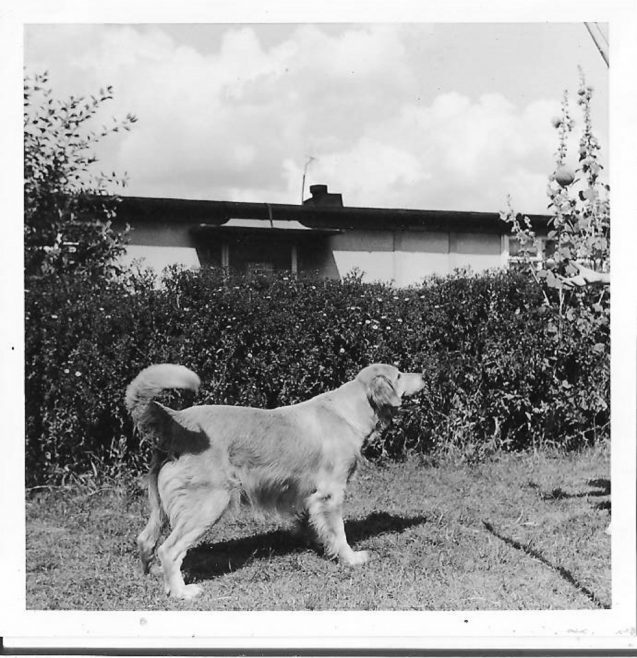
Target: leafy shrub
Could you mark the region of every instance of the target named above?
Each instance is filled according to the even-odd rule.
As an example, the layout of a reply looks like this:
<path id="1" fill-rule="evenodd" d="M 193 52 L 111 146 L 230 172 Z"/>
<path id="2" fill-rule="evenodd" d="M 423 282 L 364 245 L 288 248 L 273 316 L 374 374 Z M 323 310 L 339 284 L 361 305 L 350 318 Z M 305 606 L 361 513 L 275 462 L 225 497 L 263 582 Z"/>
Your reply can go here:
<path id="1" fill-rule="evenodd" d="M 97 157 L 93 151 L 101 140 L 121 130 L 129 130 L 138 119 L 129 113 L 123 121 L 114 120 L 110 127 L 96 128 L 96 119 L 104 103 L 112 99 L 112 88 L 101 89 L 97 96 L 60 99 L 53 96 L 46 73 L 27 74 L 24 81 L 24 223 L 25 267 L 27 276 L 57 271 L 90 270 L 100 277 L 118 270 L 116 258 L 124 251 L 122 234 L 113 229 L 111 223 L 115 216 L 119 199 L 111 192 L 125 185 L 127 179 L 96 172 Z"/>
<path id="2" fill-rule="evenodd" d="M 573 448 L 607 437 L 609 413 L 609 340 L 606 326 L 588 301 L 574 296 L 562 313 L 545 304 L 541 288 L 524 274 L 509 272 L 430 279 L 421 286 L 401 290 L 384 284 L 365 284 L 355 275 L 341 282 L 288 277 L 230 276 L 212 268 L 196 272 L 172 269 L 159 287 L 150 275 L 96 282 L 88 275 L 32 277 L 26 294 L 26 463 L 29 483 L 60 481 L 87 473 L 116 474 L 123 467 L 134 473 L 143 469 L 150 447 L 139 443 L 123 406 L 125 385 L 145 366 L 159 362 L 180 362 L 197 372 L 203 381 L 196 403 L 223 403 L 270 407 L 297 402 L 340 385 L 369 362 L 394 362 L 405 371 L 424 371 L 427 382 L 426 393 L 405 405 L 392 429 L 366 447 L 368 457 L 401 457 L 410 452 L 438 454 L 453 451 L 467 459 L 480 459 L 498 449 L 515 450 L 547 445 Z M 171 405 L 191 404 L 172 394 Z"/>

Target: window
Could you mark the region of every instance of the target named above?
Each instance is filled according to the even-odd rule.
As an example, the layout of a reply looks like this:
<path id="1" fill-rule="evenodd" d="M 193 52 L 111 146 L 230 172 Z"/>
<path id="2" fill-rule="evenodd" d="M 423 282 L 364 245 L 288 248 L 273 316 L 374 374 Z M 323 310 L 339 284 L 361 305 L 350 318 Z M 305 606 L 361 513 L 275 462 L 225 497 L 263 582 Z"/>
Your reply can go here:
<path id="1" fill-rule="evenodd" d="M 544 237 L 536 237 L 535 240 L 522 245 L 517 237 L 508 236 L 508 263 L 514 265 L 530 261 L 537 269 L 541 269 L 546 260 L 553 257 L 556 248 L 555 241 Z"/>
<path id="2" fill-rule="evenodd" d="M 275 266 L 273 262 L 256 262 L 247 261 L 245 264 L 245 271 L 248 273 L 273 273 L 275 270 Z"/>

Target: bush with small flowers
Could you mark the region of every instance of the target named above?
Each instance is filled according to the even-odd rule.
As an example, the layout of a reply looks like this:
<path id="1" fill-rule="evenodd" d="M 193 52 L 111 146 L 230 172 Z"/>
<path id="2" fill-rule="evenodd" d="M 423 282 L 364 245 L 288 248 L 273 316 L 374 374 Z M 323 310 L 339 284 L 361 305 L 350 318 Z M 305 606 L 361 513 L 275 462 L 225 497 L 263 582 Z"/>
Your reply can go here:
<path id="1" fill-rule="evenodd" d="M 29 484 L 63 482 L 88 475 L 111 476 L 144 472 L 151 448 L 134 432 L 122 402 L 126 386 L 141 369 L 154 362 L 184 363 L 201 377 L 202 387 L 194 402 L 274 407 L 297 402 L 343 384 L 367 363 L 392 362 L 405 371 L 424 371 L 427 388 L 399 411 L 393 426 L 364 447 L 369 458 L 401 458 L 410 453 L 437 455 L 453 453 L 467 460 L 483 459 L 498 450 L 516 450 L 549 445 L 568 449 L 606 439 L 609 429 L 609 339 L 605 327 L 577 321 L 587 308 L 579 302 L 566 310 L 572 319 L 559 325 L 559 341 L 554 338 L 559 314 L 546 304 L 540 286 L 522 273 L 501 271 L 478 275 L 463 273 L 429 279 L 419 286 L 401 289 L 382 283 L 364 283 L 357 274 L 338 281 L 288 275 L 227 275 L 217 269 L 168 270 L 160 287 L 149 274 L 97 282 L 89 276 L 45 276 L 31 279 L 26 294 L 26 465 Z M 193 403 L 188 396 L 170 392 L 165 398 L 174 408 Z"/>

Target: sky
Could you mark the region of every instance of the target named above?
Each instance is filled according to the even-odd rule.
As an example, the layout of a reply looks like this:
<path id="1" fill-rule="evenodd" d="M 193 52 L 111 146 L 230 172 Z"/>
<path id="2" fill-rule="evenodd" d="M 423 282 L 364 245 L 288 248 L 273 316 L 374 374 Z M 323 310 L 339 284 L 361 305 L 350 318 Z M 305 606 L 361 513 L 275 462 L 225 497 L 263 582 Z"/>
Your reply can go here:
<path id="1" fill-rule="evenodd" d="M 112 84 L 115 98 L 104 107 L 104 121 L 134 113 L 139 119 L 130 133 L 118 133 L 98 146 L 98 168 L 128 175 L 127 195 L 299 204 L 311 184 L 320 183 L 343 195 L 344 205 L 355 206 L 490 211 L 503 210 L 509 194 L 516 212 L 546 213 L 546 187 L 559 141 L 551 120 L 559 114 L 564 89 L 569 91 L 576 143 L 582 123 L 576 100 L 580 66 L 593 90 L 593 128 L 602 145 L 601 158 L 608 175 L 608 70 L 583 23 L 408 23 L 381 24 L 54 24 L 25 26 L 24 57 L 26 71 L 48 71 L 55 96 L 88 95 Z M 569 163 L 577 165 L 576 144 L 570 148 Z"/>

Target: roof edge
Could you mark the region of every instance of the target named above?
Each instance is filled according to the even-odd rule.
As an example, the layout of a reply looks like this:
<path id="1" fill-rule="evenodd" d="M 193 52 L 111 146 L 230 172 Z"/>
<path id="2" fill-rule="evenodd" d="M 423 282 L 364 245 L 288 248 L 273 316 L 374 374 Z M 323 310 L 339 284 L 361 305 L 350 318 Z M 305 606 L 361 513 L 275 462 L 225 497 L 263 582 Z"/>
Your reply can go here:
<path id="1" fill-rule="evenodd" d="M 387 222 L 395 228 L 463 224 L 504 229 L 511 226 L 501 218 L 500 212 L 367 207 L 355 206 L 329 206 L 288 204 L 257 202 L 242 202 L 186 199 L 167 197 L 124 196 L 120 195 L 120 213 L 124 215 L 123 220 L 196 222 L 222 225 L 230 217 L 263 220 L 297 221 L 306 226 L 314 228 L 387 228 Z M 523 214 L 528 217 L 534 227 L 545 227 L 551 215 Z"/>

